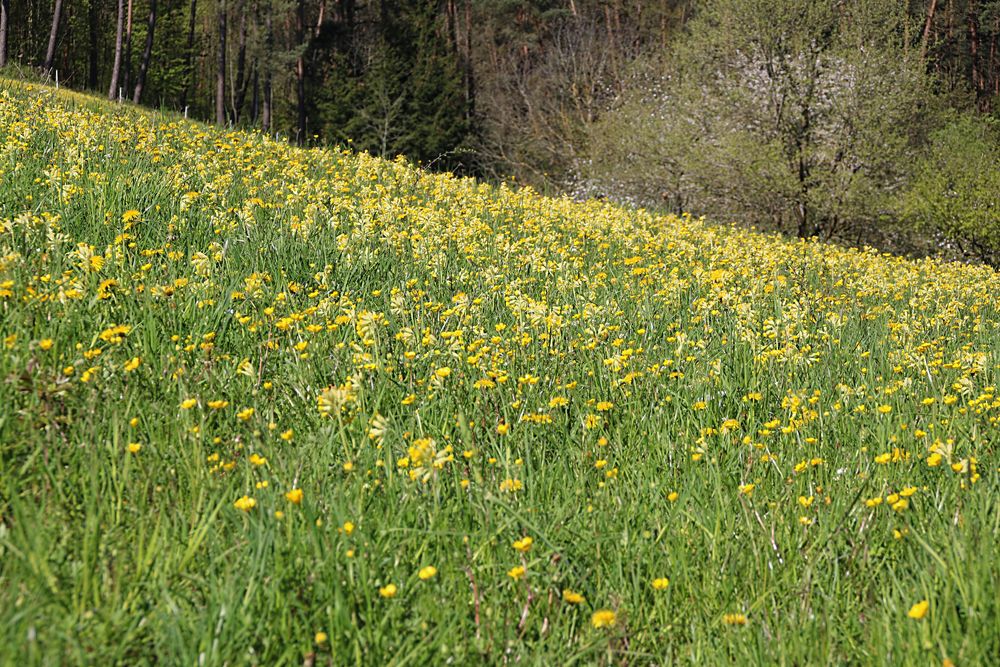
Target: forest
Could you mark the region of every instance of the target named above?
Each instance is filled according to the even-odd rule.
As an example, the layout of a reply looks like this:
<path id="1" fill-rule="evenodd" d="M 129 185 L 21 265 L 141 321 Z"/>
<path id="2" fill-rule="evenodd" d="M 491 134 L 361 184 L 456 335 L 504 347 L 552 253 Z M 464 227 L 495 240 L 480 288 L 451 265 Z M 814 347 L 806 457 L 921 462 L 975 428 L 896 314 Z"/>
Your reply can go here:
<path id="1" fill-rule="evenodd" d="M 1000 88 L 1000 2 L 993 0 L 303 0 L 1 0 L 0 67 L 120 101 L 165 109 L 230 127 L 253 129 L 303 145 L 345 145 L 383 157 L 402 156 L 431 169 L 526 185 L 543 192 L 607 199 L 769 230 L 917 255 L 935 254 L 1000 264 L 1000 145 L 993 117 Z"/>

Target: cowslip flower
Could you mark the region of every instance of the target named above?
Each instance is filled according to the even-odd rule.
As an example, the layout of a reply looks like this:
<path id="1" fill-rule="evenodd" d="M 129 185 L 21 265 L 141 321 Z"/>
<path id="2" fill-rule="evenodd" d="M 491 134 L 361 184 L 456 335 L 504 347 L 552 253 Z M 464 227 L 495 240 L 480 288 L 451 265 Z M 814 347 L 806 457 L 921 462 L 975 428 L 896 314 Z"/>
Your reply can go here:
<path id="1" fill-rule="evenodd" d="M 251 511 L 256 505 L 256 500 L 246 495 L 238 499 L 234 503 L 234 507 L 242 511 L 247 512 Z"/>

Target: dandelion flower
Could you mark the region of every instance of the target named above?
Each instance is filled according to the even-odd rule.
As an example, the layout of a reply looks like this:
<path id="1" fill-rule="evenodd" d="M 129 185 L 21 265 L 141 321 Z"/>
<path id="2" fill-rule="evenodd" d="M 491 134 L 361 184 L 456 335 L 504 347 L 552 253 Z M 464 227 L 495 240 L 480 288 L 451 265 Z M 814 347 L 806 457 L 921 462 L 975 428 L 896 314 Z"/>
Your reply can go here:
<path id="1" fill-rule="evenodd" d="M 533 542 L 533 538 L 529 536 L 526 536 L 521 539 L 517 540 L 512 543 L 512 547 L 516 550 L 522 553 L 527 553 L 531 549 Z"/>
<path id="2" fill-rule="evenodd" d="M 907 614 L 908 617 L 915 620 L 922 620 L 927 615 L 929 608 L 929 603 L 926 599 L 918 602 L 911 606 Z"/>
<path id="3" fill-rule="evenodd" d="M 618 617 L 614 611 L 607 609 L 601 609 L 593 612 L 591 619 L 591 623 L 594 628 L 609 628 L 615 626 Z"/>

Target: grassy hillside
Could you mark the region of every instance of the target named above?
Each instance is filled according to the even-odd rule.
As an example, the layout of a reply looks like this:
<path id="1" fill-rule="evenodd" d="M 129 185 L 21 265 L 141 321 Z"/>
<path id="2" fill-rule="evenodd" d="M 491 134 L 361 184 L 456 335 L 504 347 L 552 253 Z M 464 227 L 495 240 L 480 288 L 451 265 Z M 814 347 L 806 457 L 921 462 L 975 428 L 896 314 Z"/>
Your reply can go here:
<path id="1" fill-rule="evenodd" d="M 418 171 L 404 163 L 324 150 L 307 150 L 11 82 L 0 82 L 0 664 L 673 664 L 987 664 L 1000 655 L 999 468 L 1000 275 L 986 268 L 896 258 L 722 228 L 594 203 L 579 204 Z"/>

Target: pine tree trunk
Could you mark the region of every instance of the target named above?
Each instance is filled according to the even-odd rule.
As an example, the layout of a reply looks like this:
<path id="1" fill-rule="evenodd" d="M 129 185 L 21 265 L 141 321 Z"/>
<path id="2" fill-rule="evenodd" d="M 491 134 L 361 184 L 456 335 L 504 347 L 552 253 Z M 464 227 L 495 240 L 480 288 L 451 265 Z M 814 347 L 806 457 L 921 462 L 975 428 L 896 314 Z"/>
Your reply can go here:
<path id="1" fill-rule="evenodd" d="M 62 0 L 55 0 L 52 23 L 43 69 L 46 76 L 50 75 L 53 68 L 62 6 Z"/>
<path id="2" fill-rule="evenodd" d="M 251 104 L 250 109 L 250 124 L 253 125 L 257 122 L 259 111 L 260 96 L 259 75 L 257 64 L 256 61 L 253 67 Z"/>
<path id="3" fill-rule="evenodd" d="M 930 35 L 937 8 L 938 0 L 931 0 L 928 9 L 921 44 L 921 60 L 923 60 L 926 56 L 928 48 Z"/>
<path id="4" fill-rule="evenodd" d="M 269 134 L 271 130 L 272 92 L 271 70 L 273 55 L 273 43 L 274 39 L 272 25 L 272 17 L 270 8 L 267 8 L 265 18 L 265 50 L 263 60 L 264 75 L 263 80 L 261 119 L 261 126 L 264 133 Z"/>
<path id="5" fill-rule="evenodd" d="M 5 67 L 7 63 L 7 41 L 8 29 L 9 7 L 9 0 L 0 0 L 0 68 Z"/>
<path id="6" fill-rule="evenodd" d="M 117 7 L 117 15 L 115 53 L 111 79 L 108 94 L 108 100 L 114 100 L 117 98 L 117 92 L 122 58 L 123 42 L 124 15 L 125 11 L 125 0 L 118 0 Z"/>
<path id="7" fill-rule="evenodd" d="M 971 77 L 973 89 L 976 95 L 977 100 L 981 101 L 982 95 L 984 88 L 981 71 L 980 54 L 981 49 L 980 38 L 977 22 L 977 6 L 975 0 L 970 0 L 968 8 L 967 21 L 969 37 L 969 43 L 971 67 Z"/>
<path id="8" fill-rule="evenodd" d="M 306 111 L 305 88 L 305 50 L 306 46 L 305 33 L 305 0 L 298 0 L 296 16 L 296 36 L 299 49 L 299 54 L 296 60 L 296 94 L 298 122 L 297 127 L 297 143 L 302 146 L 306 141 Z"/>
<path id="9" fill-rule="evenodd" d="M 150 0 L 150 12 L 148 22 L 146 39 L 143 57 L 134 92 L 133 99 L 133 103 L 138 104 L 140 103 L 142 91 L 144 86 L 151 58 L 155 27 L 157 15 L 156 10 L 156 0 Z"/>
<path id="10" fill-rule="evenodd" d="M 993 98 L 1000 94 L 1000 77 L 997 76 L 997 31 L 1000 30 L 1000 16 L 994 21 L 993 28 L 993 34 L 990 38 L 990 79 L 991 85 L 990 87 L 993 91 Z"/>
<path id="11" fill-rule="evenodd" d="M 187 41 L 186 48 L 186 70 L 185 75 L 186 79 L 185 84 L 181 92 L 180 103 L 181 110 L 186 110 L 188 94 L 194 87 L 194 50 L 195 32 L 197 9 L 197 0 L 191 0 Z"/>
<path id="12" fill-rule="evenodd" d="M 317 20 L 314 31 L 314 38 L 319 38 L 325 18 L 326 4 L 325 0 L 320 0 Z"/>
<path id="13" fill-rule="evenodd" d="M 133 18 L 133 0 L 127 0 L 127 7 L 123 64 L 122 62 L 123 72 L 121 76 L 122 81 L 121 88 L 127 91 L 131 88 L 131 52 L 132 40 Z"/>
<path id="14" fill-rule="evenodd" d="M 249 79 L 246 75 L 247 38 L 248 30 L 247 11 L 244 5 L 241 13 L 240 24 L 240 35 L 237 58 L 237 62 L 236 79 L 233 94 L 232 107 L 233 105 L 233 119 L 234 123 L 238 123 L 242 113 L 242 109 L 244 105 Z"/>
<path id="15" fill-rule="evenodd" d="M 226 120 L 225 108 L 226 68 L 226 29 L 227 25 L 226 4 L 226 0 L 220 0 L 218 15 L 219 43 L 216 95 L 216 122 L 220 125 L 224 125 Z"/>
<path id="16" fill-rule="evenodd" d="M 98 46 L 100 30 L 100 4 L 95 0 L 91 0 L 88 13 L 89 33 L 88 66 L 88 88 L 92 90 L 96 89 L 98 85 L 99 71 L 99 50 Z"/>
<path id="17" fill-rule="evenodd" d="M 464 52 L 466 99 L 467 107 L 466 111 L 467 115 L 467 119 L 471 120 L 475 116 L 476 104 L 475 83 L 473 65 L 472 40 L 472 0 L 466 0 L 465 5 L 465 54 Z"/>
<path id="18" fill-rule="evenodd" d="M 272 92 L 271 77 L 269 72 L 265 72 L 262 94 L 261 107 L 261 126 L 264 133 L 269 134 L 271 130 Z"/>

